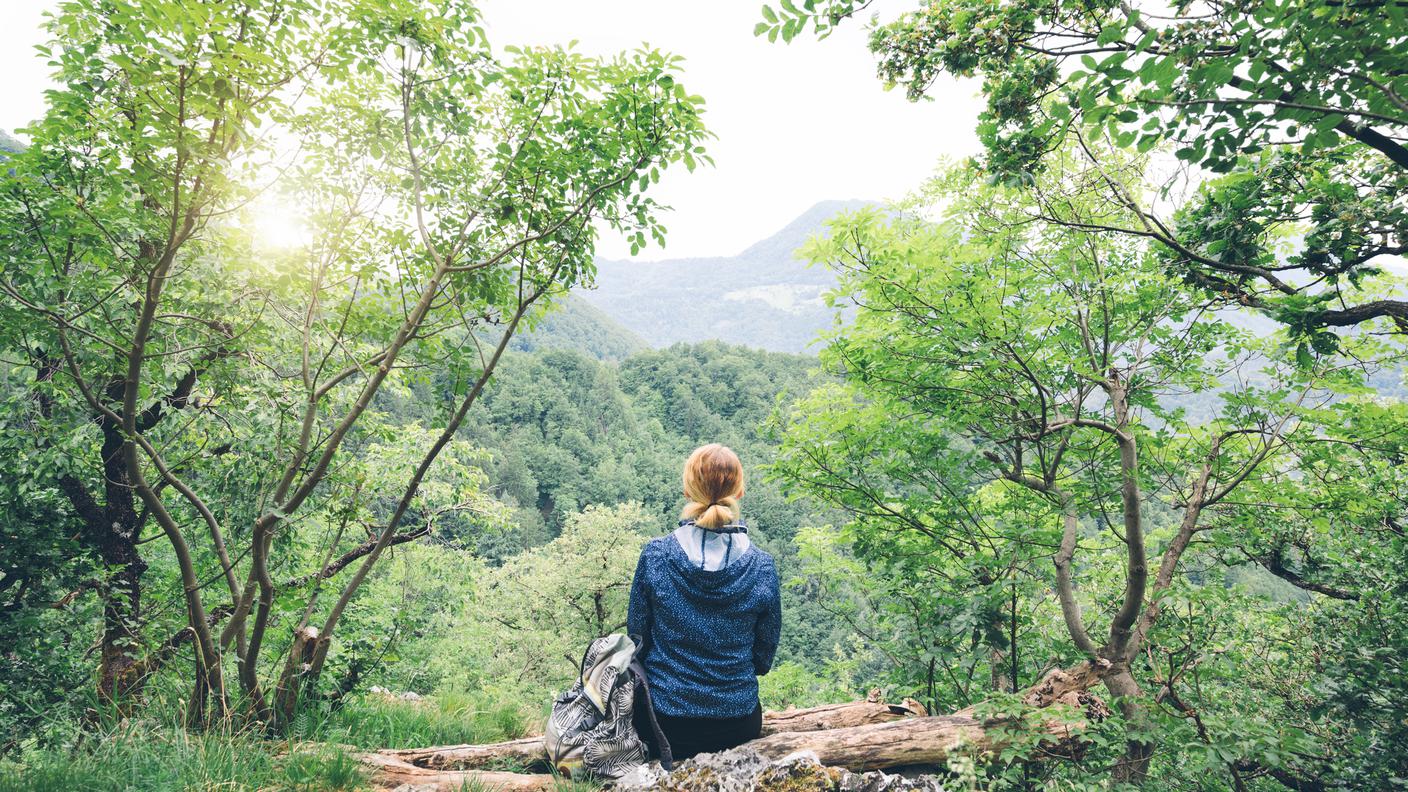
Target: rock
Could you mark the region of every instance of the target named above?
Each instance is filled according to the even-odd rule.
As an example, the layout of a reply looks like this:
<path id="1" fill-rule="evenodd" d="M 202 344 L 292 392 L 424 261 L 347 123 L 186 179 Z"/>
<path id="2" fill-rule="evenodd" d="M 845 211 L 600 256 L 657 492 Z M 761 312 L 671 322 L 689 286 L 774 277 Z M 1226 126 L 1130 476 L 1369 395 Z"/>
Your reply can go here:
<path id="1" fill-rule="evenodd" d="M 666 773 L 656 761 L 641 767 L 617 781 L 614 788 L 620 792 L 896 792 L 912 790 L 916 792 L 948 792 L 949 788 L 938 777 L 925 775 L 910 777 L 878 771 L 855 773 L 842 768 L 822 766 L 811 753 L 799 753 L 773 762 L 752 750 L 742 747 L 713 754 L 702 754 L 677 764 L 673 772 Z"/>
<path id="2" fill-rule="evenodd" d="M 648 789 L 669 775 L 658 762 L 651 762 L 644 765 L 640 765 L 615 781 L 616 790 L 643 790 Z"/>

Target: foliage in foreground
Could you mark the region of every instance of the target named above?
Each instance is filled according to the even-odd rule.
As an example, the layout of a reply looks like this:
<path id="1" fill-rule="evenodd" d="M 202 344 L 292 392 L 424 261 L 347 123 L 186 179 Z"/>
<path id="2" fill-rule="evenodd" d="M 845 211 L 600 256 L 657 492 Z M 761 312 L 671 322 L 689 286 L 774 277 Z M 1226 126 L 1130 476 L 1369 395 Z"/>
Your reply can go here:
<path id="1" fill-rule="evenodd" d="M 14 612 L 32 612 L 78 588 L 102 598 L 99 695 L 129 707 L 178 651 L 193 649 L 187 717 L 194 726 L 238 716 L 285 728 L 304 696 L 318 697 L 339 624 L 386 548 L 425 536 L 446 513 L 474 512 L 482 502 L 472 478 L 437 487 L 428 477 L 479 397 L 515 333 L 576 284 L 591 282 L 595 239 L 602 228 L 628 234 L 635 248 L 664 235 L 648 192 L 666 167 L 705 160 L 701 102 L 678 82 L 679 59 L 648 48 L 596 59 L 563 48 L 491 49 L 472 2 L 411 0 L 122 0 L 61 3 L 47 25 L 56 85 L 26 150 L 7 157 L 0 178 L 1 330 L 7 387 L 6 424 L 25 426 L 0 441 L 6 505 L 42 502 L 48 509 L 6 508 L 4 578 Z M 378 421 L 377 396 L 410 385 L 427 366 L 448 377 L 432 423 L 393 429 Z M 282 194 L 276 213 L 302 215 L 308 238 L 280 246 L 251 207 Z M 396 447 L 401 459 L 379 480 L 358 463 L 375 447 Z M 183 600 L 174 614 L 148 608 L 152 588 L 179 587 Z M 170 550 L 161 565 L 151 563 L 153 536 Z M 284 610 L 289 593 L 305 600 L 300 615 Z M 47 548 L 32 557 L 9 548 Z"/>
<path id="2" fill-rule="evenodd" d="M 1120 221 L 1125 210 L 1088 193 L 1042 210 L 1063 213 L 1062 225 L 1030 221 L 1041 190 L 991 185 L 971 166 L 946 170 L 930 188 L 940 221 L 862 211 L 842 218 L 807 253 L 839 271 L 835 300 L 857 306 L 854 318 L 835 331 L 821 359 L 841 382 L 824 385 L 788 410 L 785 441 L 773 473 L 797 493 L 835 504 L 849 515 L 840 532 L 807 529 L 800 537 L 805 578 L 890 660 L 893 676 L 944 711 L 1031 683 L 1050 663 L 1109 662 L 1105 691 L 1121 709 L 1123 738 L 1099 745 L 1113 782 L 1241 788 L 1255 780 L 1381 790 L 1408 779 L 1399 662 L 1407 636 L 1397 618 L 1408 601 L 1404 532 L 1408 406 L 1365 385 L 1375 369 L 1401 378 L 1406 357 L 1400 339 L 1360 333 L 1327 353 L 1308 356 L 1284 335 L 1259 338 L 1165 273 L 1154 250 L 1132 238 L 1073 230 Z M 1104 770 L 1057 762 L 989 768 L 998 778 L 1100 783 Z M 1212 409 L 1187 410 L 1192 395 Z"/>
<path id="3" fill-rule="evenodd" d="M 337 707 L 312 706 L 300 712 L 291 725 L 287 740 L 270 740 L 256 732 L 188 731 L 181 725 L 178 702 L 159 696 L 141 719 L 116 718 L 97 729 L 74 735 L 72 744 L 25 751 L 0 766 L 0 791 L 11 792 L 158 790 L 226 789 L 289 792 L 328 792 L 368 788 L 366 772 L 353 755 L 355 749 L 377 749 L 445 744 L 486 743 L 521 737 L 537 728 L 541 713 L 526 708 L 524 701 L 454 693 L 405 700 L 387 692 L 350 696 Z"/>
<path id="4" fill-rule="evenodd" d="M 283 792 L 304 792 L 364 789 L 366 776 L 354 757 L 335 748 L 295 748 L 281 756 L 277 752 L 289 744 L 270 743 L 254 735 L 187 732 L 178 727 L 159 728 L 126 726 L 109 733 L 89 734 L 83 743 L 70 751 L 53 749 L 25 754 L 21 764 L 0 764 L 0 789 L 4 792 L 114 792 L 139 789 L 162 792 L 197 789 L 276 790 Z"/>

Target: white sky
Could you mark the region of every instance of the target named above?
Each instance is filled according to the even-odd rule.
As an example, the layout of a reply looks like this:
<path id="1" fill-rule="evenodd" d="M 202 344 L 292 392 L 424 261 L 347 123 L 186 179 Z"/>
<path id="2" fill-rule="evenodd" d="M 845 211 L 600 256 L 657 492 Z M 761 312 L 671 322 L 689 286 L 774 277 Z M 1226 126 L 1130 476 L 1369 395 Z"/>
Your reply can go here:
<path id="1" fill-rule="evenodd" d="M 934 101 L 911 105 L 899 91 L 884 92 L 866 44 L 864 25 L 855 20 L 821 43 L 804 34 L 788 46 L 751 35 L 763 0 L 481 0 L 486 25 L 495 48 L 510 44 L 557 44 L 577 40 L 579 52 L 604 55 L 647 43 L 685 57 L 683 80 L 689 91 L 707 99 L 706 122 L 718 138 L 710 145 L 717 167 L 669 173 L 656 188 L 655 198 L 675 209 L 666 218 L 668 248 L 643 250 L 641 258 L 730 255 L 767 236 L 821 199 L 897 199 L 920 184 L 942 156 L 961 157 L 978 151 L 974 125 L 981 105 L 975 82 L 945 82 L 931 91 Z M 31 47 L 41 41 L 40 16 L 55 0 L 0 0 L 0 128 L 13 131 L 41 113 L 48 71 Z M 603 239 L 598 253 L 613 258 L 628 258 L 628 246 L 619 239 Z M 885 19 L 907 6 L 904 0 L 881 0 L 873 5 Z"/>

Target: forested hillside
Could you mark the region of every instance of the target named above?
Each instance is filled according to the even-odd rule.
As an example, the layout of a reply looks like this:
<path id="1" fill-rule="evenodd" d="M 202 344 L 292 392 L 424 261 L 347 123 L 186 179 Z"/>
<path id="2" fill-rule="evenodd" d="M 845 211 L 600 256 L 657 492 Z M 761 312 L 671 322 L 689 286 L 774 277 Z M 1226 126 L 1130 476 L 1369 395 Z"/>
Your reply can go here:
<path id="1" fill-rule="evenodd" d="M 808 501 L 789 501 L 765 472 L 776 456 L 777 442 L 773 413 L 815 385 L 817 359 L 708 342 L 637 353 L 620 362 L 600 361 L 581 350 L 559 349 L 508 355 L 484 396 L 479 420 L 461 431 L 460 438 L 486 453 L 482 463 L 491 496 L 507 510 L 504 518 L 491 524 L 473 523 L 456 528 L 442 527 L 438 536 L 496 566 L 559 536 L 573 517 L 592 507 L 628 503 L 641 506 L 635 525 L 620 526 L 648 537 L 674 529 L 681 503 L 680 470 L 681 460 L 704 439 L 731 445 L 744 460 L 748 479 L 745 514 L 753 540 L 775 555 L 785 576 L 798 572 L 794 538 L 801 528 L 825 523 L 829 514 Z M 787 590 L 784 603 L 795 617 L 785 621 L 781 656 L 819 672 L 848 637 L 803 589 Z M 388 420 L 394 423 L 434 419 L 420 406 L 437 401 L 412 395 L 386 403 Z"/>
<path id="2" fill-rule="evenodd" d="M 649 348 L 645 340 L 618 324 L 578 295 L 568 295 L 534 327 L 516 336 L 512 342 L 512 349 L 522 351 L 545 349 L 572 349 L 581 351 L 598 359 L 619 361 L 634 353 Z"/>

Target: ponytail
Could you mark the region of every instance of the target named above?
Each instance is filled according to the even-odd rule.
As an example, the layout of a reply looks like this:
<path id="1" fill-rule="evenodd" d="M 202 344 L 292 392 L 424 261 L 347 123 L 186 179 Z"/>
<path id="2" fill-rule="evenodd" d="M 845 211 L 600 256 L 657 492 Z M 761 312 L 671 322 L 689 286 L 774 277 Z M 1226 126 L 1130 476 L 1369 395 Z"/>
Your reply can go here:
<path id="1" fill-rule="evenodd" d="M 744 475 L 740 460 L 730 448 L 714 442 L 695 449 L 686 461 L 683 472 L 683 490 L 687 503 L 682 512 L 681 517 L 707 529 L 719 528 L 737 522 L 740 516 L 740 500 L 744 493 Z"/>

